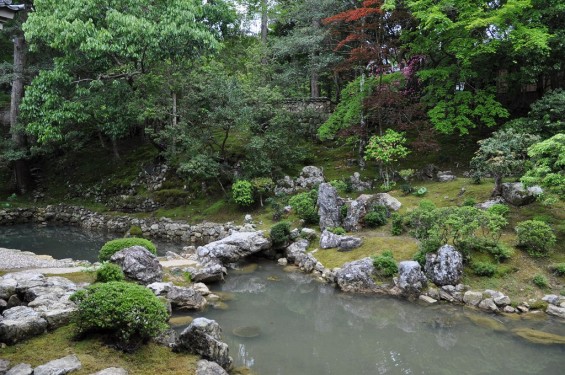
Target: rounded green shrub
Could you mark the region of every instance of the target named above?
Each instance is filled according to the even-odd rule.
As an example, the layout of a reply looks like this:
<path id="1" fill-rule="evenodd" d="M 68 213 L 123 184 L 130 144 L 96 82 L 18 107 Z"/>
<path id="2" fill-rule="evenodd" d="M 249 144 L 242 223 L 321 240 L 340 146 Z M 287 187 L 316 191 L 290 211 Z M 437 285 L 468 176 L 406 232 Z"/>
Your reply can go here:
<path id="1" fill-rule="evenodd" d="M 391 216 L 391 224 L 392 222 L 391 234 L 394 236 L 398 236 L 402 234 L 404 229 L 403 226 L 403 217 L 399 214 L 394 212 Z"/>
<path id="2" fill-rule="evenodd" d="M 369 227 L 374 228 L 380 226 L 385 225 L 387 221 L 387 215 L 388 213 L 386 207 L 379 205 L 377 205 L 372 208 L 370 212 L 365 215 L 364 220 L 365 224 Z"/>
<path id="3" fill-rule="evenodd" d="M 317 191 L 313 190 L 310 192 L 306 192 L 300 193 L 290 198 L 289 203 L 298 216 L 302 219 L 307 223 L 312 224 L 318 223 L 319 219 L 316 208 L 316 203 Z"/>
<path id="4" fill-rule="evenodd" d="M 487 211 L 491 213 L 499 215 L 503 217 L 507 217 L 510 211 L 509 207 L 507 205 L 503 204 L 497 203 L 488 208 Z"/>
<path id="5" fill-rule="evenodd" d="M 536 257 L 540 257 L 547 256 L 551 248 L 556 242 L 556 237 L 549 225 L 541 221 L 533 220 L 528 220 L 519 223 L 515 228 L 518 238 L 518 246 L 525 248 L 530 255 Z"/>
<path id="6" fill-rule="evenodd" d="M 104 262 L 109 260 L 113 254 L 123 249 L 128 248 L 134 246 L 143 246 L 152 253 L 156 255 L 157 251 L 155 245 L 150 241 L 146 239 L 140 238 L 121 238 L 106 242 L 102 247 L 99 252 L 99 258 L 100 262 Z"/>
<path id="7" fill-rule="evenodd" d="M 534 276 L 532 280 L 533 284 L 542 289 L 545 288 L 549 287 L 549 283 L 546 277 L 540 274 L 538 274 Z"/>
<path id="8" fill-rule="evenodd" d="M 373 264 L 375 268 L 377 275 L 383 277 L 390 277 L 398 272 L 398 267 L 395 260 L 394 260 L 392 252 L 389 250 L 385 250 L 381 255 L 373 257 Z"/>
<path id="9" fill-rule="evenodd" d="M 476 200 L 473 198 L 469 197 L 465 199 L 462 205 L 464 206 L 473 207 L 477 204 Z"/>
<path id="10" fill-rule="evenodd" d="M 148 340 L 168 328 L 167 323 L 169 316 L 165 305 L 149 289 L 136 284 L 124 282 L 110 282 L 106 283 L 94 284 L 83 290 L 77 292 L 71 296 L 71 300 L 78 304 L 78 308 L 75 317 L 76 324 L 81 335 L 93 331 L 99 331 L 110 335 L 112 339 L 120 349 L 127 350 L 135 349 Z"/>
<path id="11" fill-rule="evenodd" d="M 276 224 L 271 228 L 270 233 L 270 237 L 274 247 L 283 246 L 288 243 L 290 234 L 290 224 L 284 221 Z"/>
<path id="12" fill-rule="evenodd" d="M 232 196 L 236 204 L 240 206 L 245 207 L 252 205 L 254 203 L 253 192 L 253 187 L 252 183 L 246 180 L 237 180 L 232 186 Z"/>
<path id="13" fill-rule="evenodd" d="M 472 267 L 474 274 L 478 276 L 479 276 L 493 277 L 497 270 L 497 266 L 494 264 L 487 262 L 475 262 Z"/>
<path id="14" fill-rule="evenodd" d="M 96 282 L 104 283 L 108 282 L 117 281 L 125 281 L 125 276 L 120 266 L 116 264 L 105 262 L 97 269 L 96 274 Z"/>
<path id="15" fill-rule="evenodd" d="M 141 237 L 143 236 L 143 232 L 140 226 L 132 225 L 129 230 L 128 232 L 130 236 L 135 237 Z"/>
<path id="16" fill-rule="evenodd" d="M 339 235 L 344 235 L 346 234 L 346 230 L 342 227 L 336 227 L 334 228 L 327 228 L 328 231 L 334 234 Z"/>

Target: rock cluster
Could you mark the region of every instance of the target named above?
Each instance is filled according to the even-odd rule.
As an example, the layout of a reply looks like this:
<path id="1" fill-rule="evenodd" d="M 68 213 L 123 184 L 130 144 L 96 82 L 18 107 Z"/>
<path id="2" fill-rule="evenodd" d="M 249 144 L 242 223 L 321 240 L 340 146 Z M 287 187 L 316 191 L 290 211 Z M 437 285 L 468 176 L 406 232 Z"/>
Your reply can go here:
<path id="1" fill-rule="evenodd" d="M 78 288 L 73 282 L 61 277 L 46 277 L 40 273 L 30 272 L 8 273 L 0 278 L 0 311 L 3 311 L 0 320 L 0 341 L 9 344 L 13 344 L 43 333 L 48 329 L 52 330 L 68 323 L 72 314 L 76 309 L 76 305 L 68 299 Z"/>
<path id="2" fill-rule="evenodd" d="M 274 191 L 276 196 L 283 195 L 290 195 L 302 190 L 309 190 L 324 182 L 324 176 L 322 171 L 320 168 L 313 166 L 307 166 L 302 169 L 299 177 L 294 180 L 291 177 L 287 176 L 277 182 Z"/>

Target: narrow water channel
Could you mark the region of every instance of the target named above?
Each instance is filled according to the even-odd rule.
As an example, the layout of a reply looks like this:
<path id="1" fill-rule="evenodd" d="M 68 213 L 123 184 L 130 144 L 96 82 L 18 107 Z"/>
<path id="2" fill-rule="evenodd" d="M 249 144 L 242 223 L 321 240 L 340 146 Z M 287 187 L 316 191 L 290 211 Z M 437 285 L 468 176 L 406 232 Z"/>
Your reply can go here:
<path id="1" fill-rule="evenodd" d="M 231 272 L 226 281 L 217 289 L 228 296 L 224 310 L 210 308 L 200 315 L 219 322 L 236 366 L 247 366 L 260 375 L 304 375 L 424 374 L 562 374 L 565 364 L 565 346 L 532 344 L 512 334 L 511 330 L 525 327 L 565 335 L 565 325 L 551 319 L 523 321 L 474 312 L 459 306 L 444 305 L 427 307 L 391 298 L 370 298 L 340 293 L 330 286 L 318 283 L 309 276 L 298 272 L 284 272 L 283 268 L 271 262 L 260 262 L 256 270 L 250 273 Z M 489 328 L 475 324 L 472 320 L 478 321 Z"/>

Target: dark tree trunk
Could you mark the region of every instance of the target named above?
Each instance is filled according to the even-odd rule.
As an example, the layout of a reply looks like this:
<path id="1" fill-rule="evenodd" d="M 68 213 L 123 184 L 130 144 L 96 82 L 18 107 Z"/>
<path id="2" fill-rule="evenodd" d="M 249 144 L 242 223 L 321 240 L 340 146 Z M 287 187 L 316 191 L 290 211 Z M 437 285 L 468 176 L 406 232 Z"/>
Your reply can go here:
<path id="1" fill-rule="evenodd" d="M 266 45 L 267 41 L 268 25 L 268 7 L 267 0 L 261 0 L 261 40 L 264 45 Z"/>
<path id="2" fill-rule="evenodd" d="M 27 152 L 27 141 L 25 132 L 18 122 L 20 107 L 24 92 L 24 71 L 26 60 L 26 45 L 23 31 L 19 30 L 13 39 L 14 44 L 13 65 L 13 75 L 10 112 L 10 130 L 13 144 L 16 150 L 20 152 Z M 22 157 L 14 162 L 14 171 L 16 182 L 16 188 L 19 193 L 23 194 L 29 191 L 33 188 L 33 181 L 27 161 Z M 22 14 L 22 21 L 25 21 L 26 15 Z"/>

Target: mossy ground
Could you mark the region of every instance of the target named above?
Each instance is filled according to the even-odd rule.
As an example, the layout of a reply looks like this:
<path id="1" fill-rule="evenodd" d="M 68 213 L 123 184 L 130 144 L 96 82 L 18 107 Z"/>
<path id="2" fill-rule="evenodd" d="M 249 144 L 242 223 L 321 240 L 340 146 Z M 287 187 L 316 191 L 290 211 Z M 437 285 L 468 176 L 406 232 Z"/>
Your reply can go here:
<path id="1" fill-rule="evenodd" d="M 174 353 L 169 348 L 150 343 L 142 347 L 134 353 L 125 353 L 114 349 L 104 344 L 100 337 L 93 336 L 77 341 L 74 336 L 75 329 L 73 325 L 69 325 L 19 344 L 2 349 L 1 357 L 13 363 L 29 363 L 34 367 L 70 354 L 76 354 L 82 364 L 81 370 L 77 371 L 76 375 L 90 374 L 109 367 L 123 367 L 132 375 L 175 374 L 182 375 L 195 373 L 196 363 L 199 358 L 193 355 Z"/>

